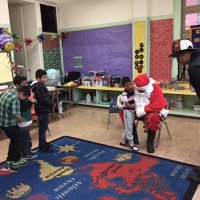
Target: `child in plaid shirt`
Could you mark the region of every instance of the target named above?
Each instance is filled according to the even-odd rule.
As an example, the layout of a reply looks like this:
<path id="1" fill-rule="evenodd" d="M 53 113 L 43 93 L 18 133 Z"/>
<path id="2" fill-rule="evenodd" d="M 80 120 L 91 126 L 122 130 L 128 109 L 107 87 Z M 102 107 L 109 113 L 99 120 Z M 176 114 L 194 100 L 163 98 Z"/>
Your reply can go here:
<path id="1" fill-rule="evenodd" d="M 10 140 L 10 142 L 8 152 L 8 156 L 6 160 L 6 163 L 11 170 L 15 169 L 17 171 L 18 167 L 28 165 L 28 161 L 23 159 L 21 159 L 20 142 L 20 132 L 19 128 L 18 123 L 23 122 L 26 120 L 21 116 L 20 107 L 20 100 L 24 100 L 28 98 L 30 95 L 30 88 L 27 86 L 22 86 L 16 89 L 16 91 L 12 90 L 4 92 L 0 95 L 0 127 L 4 132 Z"/>

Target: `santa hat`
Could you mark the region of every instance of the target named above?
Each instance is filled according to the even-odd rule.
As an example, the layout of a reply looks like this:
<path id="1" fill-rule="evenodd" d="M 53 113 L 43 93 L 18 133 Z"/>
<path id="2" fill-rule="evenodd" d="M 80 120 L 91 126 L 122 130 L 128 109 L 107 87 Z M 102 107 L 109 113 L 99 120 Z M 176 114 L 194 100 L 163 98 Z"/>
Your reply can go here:
<path id="1" fill-rule="evenodd" d="M 142 75 L 138 75 L 134 80 L 135 89 L 138 90 L 146 90 L 150 82 L 150 80 L 147 74 L 140 74 Z"/>

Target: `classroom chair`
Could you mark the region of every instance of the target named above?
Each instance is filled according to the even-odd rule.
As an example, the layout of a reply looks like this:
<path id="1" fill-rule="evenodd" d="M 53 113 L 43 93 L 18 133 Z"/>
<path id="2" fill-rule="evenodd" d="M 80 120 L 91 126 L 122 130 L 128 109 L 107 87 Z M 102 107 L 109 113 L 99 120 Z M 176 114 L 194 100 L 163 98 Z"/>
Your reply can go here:
<path id="1" fill-rule="evenodd" d="M 158 148 L 159 146 L 161 134 L 162 126 L 164 124 L 166 128 L 169 138 L 170 139 L 172 139 L 169 127 L 167 123 L 166 119 L 165 119 L 161 117 L 160 126 L 159 130 L 157 132 L 157 139 L 155 141 L 155 147 Z M 137 128 L 140 120 L 141 121 L 144 123 L 143 128 L 144 128 L 144 132 L 147 132 L 147 130 L 143 119 L 141 118 L 138 119 L 137 117 L 136 122 L 136 130 Z"/>
<path id="2" fill-rule="evenodd" d="M 120 111 L 120 109 L 117 105 L 117 98 L 116 97 L 112 97 L 110 102 L 108 112 L 108 116 L 107 129 L 109 129 L 109 125 L 111 124 L 111 114 L 115 113 L 119 113 Z"/>

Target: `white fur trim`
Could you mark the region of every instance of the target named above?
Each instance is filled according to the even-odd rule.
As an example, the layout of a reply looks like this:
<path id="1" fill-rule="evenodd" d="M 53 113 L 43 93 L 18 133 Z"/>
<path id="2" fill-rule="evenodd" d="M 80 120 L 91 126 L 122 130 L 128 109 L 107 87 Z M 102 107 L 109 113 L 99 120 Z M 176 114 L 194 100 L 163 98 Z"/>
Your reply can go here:
<path id="1" fill-rule="evenodd" d="M 36 80 L 32 82 L 30 86 L 31 86 L 39 81 Z"/>
<path id="2" fill-rule="evenodd" d="M 32 120 L 26 122 L 22 122 L 17 125 L 20 127 L 26 127 L 32 124 Z"/>
<path id="3" fill-rule="evenodd" d="M 169 113 L 169 110 L 163 108 L 160 113 L 164 116 L 165 119 L 168 115 Z"/>
<path id="4" fill-rule="evenodd" d="M 123 100 L 123 96 L 121 95 L 120 94 L 117 98 L 117 104 L 118 108 L 123 108 L 124 107 Z"/>
<path id="5" fill-rule="evenodd" d="M 144 107 L 140 107 L 136 108 L 136 113 L 138 118 L 142 117 L 142 116 L 146 115 L 146 112 L 144 111 Z"/>
<path id="6" fill-rule="evenodd" d="M 151 78 L 149 78 L 150 80 L 149 84 L 145 86 L 141 87 L 137 87 L 135 84 L 134 86 L 136 90 L 144 90 L 144 91 L 149 93 L 150 94 L 153 90 L 153 86 L 151 85 L 157 82 L 153 79 Z"/>

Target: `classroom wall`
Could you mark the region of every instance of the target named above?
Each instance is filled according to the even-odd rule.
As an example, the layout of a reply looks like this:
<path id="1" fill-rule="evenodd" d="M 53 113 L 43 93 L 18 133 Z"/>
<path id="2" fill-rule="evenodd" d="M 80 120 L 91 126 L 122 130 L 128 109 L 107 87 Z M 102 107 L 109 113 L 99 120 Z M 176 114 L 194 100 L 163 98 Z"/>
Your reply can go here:
<path id="1" fill-rule="evenodd" d="M 105 27 L 110 26 L 115 26 L 124 24 L 129 23 L 133 23 L 133 30 L 135 30 L 135 22 L 140 22 L 145 24 L 144 37 L 147 49 L 145 50 L 146 54 L 144 66 L 146 70 L 143 70 L 148 73 L 157 80 L 163 79 L 166 80 L 170 80 L 172 76 L 172 65 L 171 61 L 168 61 L 168 55 L 171 51 L 171 45 L 173 38 L 173 0 L 105 0 L 100 0 L 102 1 L 94 0 L 77 0 L 69 1 L 60 0 L 58 5 L 59 15 L 59 24 L 61 31 L 78 31 L 86 29 L 92 29 Z M 162 58 L 163 63 L 160 62 L 156 64 L 157 60 L 154 56 L 158 53 L 156 51 L 155 54 L 151 53 L 152 49 L 151 47 L 152 43 L 157 48 L 159 45 L 155 40 L 151 43 L 149 39 L 157 37 L 157 34 L 161 34 L 163 27 L 165 31 L 171 32 L 164 39 L 168 41 L 158 49 L 163 50 L 165 58 Z M 151 37 L 150 22 L 152 22 L 155 24 L 159 24 L 160 30 L 153 33 L 153 37 Z M 157 70 L 158 64 L 162 69 L 166 69 L 167 73 L 164 74 Z M 133 31 L 132 42 L 133 50 L 135 46 L 135 31 Z M 132 69 L 135 77 L 136 75 L 134 69 Z M 135 60 L 133 58 L 133 68 Z M 169 18 L 171 20 L 169 24 L 168 22 Z M 166 23 L 169 25 L 165 27 Z"/>
<path id="2" fill-rule="evenodd" d="M 115 25 L 121 25 L 130 23 L 136 20 L 140 20 L 148 18 L 152 20 L 166 19 L 173 18 L 173 4 L 174 0 L 112 0 L 50 0 L 21 0 L 34 3 L 35 6 L 34 11 L 34 15 L 36 18 L 36 28 L 35 32 L 37 36 L 41 31 L 41 24 L 40 15 L 39 2 L 57 4 L 58 6 L 58 26 L 60 31 L 67 30 L 79 30 L 83 29 L 103 27 Z M 29 65 L 40 68 L 44 68 L 43 61 L 43 54 L 42 45 L 39 44 L 36 48 L 32 48 L 32 50 L 37 49 L 35 54 L 30 50 Z M 0 0 L 0 23 L 2 27 L 10 26 L 9 14 L 8 9 L 8 0 Z M 34 70 L 30 73 L 30 78 L 34 77 Z M 29 10 L 27 13 L 27 21 L 29 24 L 28 18 Z M 33 9 L 30 9 L 30 13 L 32 13 Z"/>
<path id="3" fill-rule="evenodd" d="M 103 25 L 111 23 L 118 23 L 128 21 L 132 21 L 133 19 L 140 18 L 149 17 L 168 16 L 173 14 L 173 0 L 150 0 L 152 1 L 146 0 L 100 0 L 102 1 L 96 0 L 79 0 L 69 1 L 59 0 L 58 7 L 59 13 L 58 11 L 59 17 L 59 25 L 61 30 L 85 27 Z"/>
<path id="4" fill-rule="evenodd" d="M 0 25 L 3 25 L 3 27 L 8 26 L 10 25 L 9 14 L 8 8 L 8 4 L 7 0 L 1 0 L 0 3 Z"/>
<path id="5" fill-rule="evenodd" d="M 20 37 L 18 38 L 24 38 L 22 18 L 21 7 L 16 5 L 12 5 L 14 6 L 9 6 L 10 22 L 12 24 L 12 28 L 11 26 L 13 32 L 18 33 L 16 34 Z M 14 58 L 15 62 L 23 66 L 26 66 L 25 49 L 25 48 L 23 45 L 21 49 L 19 52 L 15 52 L 14 50 Z"/>
<path id="6" fill-rule="evenodd" d="M 39 22 L 37 17 L 36 16 L 36 12 L 37 6 L 36 8 L 35 3 L 29 3 L 29 4 L 9 6 L 10 15 L 10 19 L 12 32 L 14 32 L 18 34 L 19 38 L 23 39 L 28 38 L 36 38 L 39 33 L 38 32 L 38 26 Z M 41 52 L 39 48 L 39 42 L 34 42 L 30 45 L 32 46 L 26 46 L 24 42 L 22 45 L 23 46 L 19 52 L 14 51 L 14 55 L 15 61 L 16 63 L 21 65 L 26 66 L 32 70 L 28 72 L 28 79 L 33 80 L 35 79 L 35 71 L 39 68 L 41 68 L 41 62 L 42 64 L 40 53 L 41 55 Z"/>

